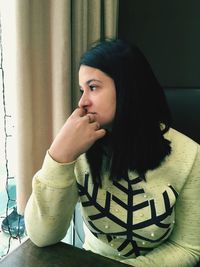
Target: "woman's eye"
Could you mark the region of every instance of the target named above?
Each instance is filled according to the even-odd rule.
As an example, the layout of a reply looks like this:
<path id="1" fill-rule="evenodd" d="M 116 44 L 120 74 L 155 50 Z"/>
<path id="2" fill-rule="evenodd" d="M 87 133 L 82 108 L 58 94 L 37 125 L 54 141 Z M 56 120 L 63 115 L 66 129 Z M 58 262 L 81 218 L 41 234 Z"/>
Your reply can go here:
<path id="1" fill-rule="evenodd" d="M 82 96 L 83 92 L 83 91 L 80 87 L 80 93 Z"/>
<path id="2" fill-rule="evenodd" d="M 91 85 L 89 86 L 91 91 L 95 91 L 97 88 L 97 86 L 93 85 Z"/>

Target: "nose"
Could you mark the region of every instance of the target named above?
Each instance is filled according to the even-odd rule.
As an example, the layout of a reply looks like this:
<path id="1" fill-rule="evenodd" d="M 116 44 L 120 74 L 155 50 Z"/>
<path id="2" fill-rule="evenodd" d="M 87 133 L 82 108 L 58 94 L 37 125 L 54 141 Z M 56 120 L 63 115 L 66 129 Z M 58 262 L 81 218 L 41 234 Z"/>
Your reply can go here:
<path id="1" fill-rule="evenodd" d="M 84 91 L 79 101 L 78 106 L 81 108 L 85 108 L 91 105 L 91 101 L 87 93 L 85 92 Z"/>

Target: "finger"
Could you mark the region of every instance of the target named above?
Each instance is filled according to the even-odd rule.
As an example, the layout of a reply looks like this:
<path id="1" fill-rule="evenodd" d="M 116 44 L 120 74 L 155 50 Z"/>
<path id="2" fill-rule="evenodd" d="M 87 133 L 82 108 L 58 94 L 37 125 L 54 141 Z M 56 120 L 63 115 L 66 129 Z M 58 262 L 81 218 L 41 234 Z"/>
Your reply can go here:
<path id="1" fill-rule="evenodd" d="M 96 138 L 99 139 L 105 136 L 106 132 L 106 130 L 104 129 L 100 129 L 96 131 L 95 132 Z"/>
<path id="2" fill-rule="evenodd" d="M 93 123 L 95 120 L 95 118 L 93 114 L 85 114 L 87 115 L 83 116 L 83 120 L 84 119 L 89 123 Z"/>
<path id="3" fill-rule="evenodd" d="M 95 118 L 93 114 L 86 114 L 86 115 L 88 118 L 89 123 L 91 123 L 95 122 Z"/>
<path id="4" fill-rule="evenodd" d="M 86 110 L 82 108 L 77 108 L 77 110 L 76 108 L 72 114 L 76 116 L 82 117 L 86 115 Z"/>
<path id="5" fill-rule="evenodd" d="M 95 131 L 99 130 L 100 128 L 100 124 L 99 123 L 95 121 L 96 122 L 92 122 L 91 125 Z"/>

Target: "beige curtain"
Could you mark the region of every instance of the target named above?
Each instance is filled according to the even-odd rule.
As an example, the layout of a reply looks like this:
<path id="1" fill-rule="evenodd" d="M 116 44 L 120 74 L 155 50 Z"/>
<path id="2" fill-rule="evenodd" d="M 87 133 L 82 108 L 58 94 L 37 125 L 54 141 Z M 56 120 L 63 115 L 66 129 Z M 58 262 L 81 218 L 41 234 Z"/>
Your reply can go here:
<path id="1" fill-rule="evenodd" d="M 16 76 L 17 104 L 17 178 L 17 206 L 19 214 L 23 214 L 28 199 L 31 193 L 31 183 L 33 174 L 41 167 L 46 151 L 61 126 L 76 106 L 78 98 L 77 69 L 77 64 L 82 53 L 93 42 L 103 37 L 116 37 L 117 31 L 118 7 L 118 0 L 16 0 L 16 29 L 17 51 L 17 71 Z"/>

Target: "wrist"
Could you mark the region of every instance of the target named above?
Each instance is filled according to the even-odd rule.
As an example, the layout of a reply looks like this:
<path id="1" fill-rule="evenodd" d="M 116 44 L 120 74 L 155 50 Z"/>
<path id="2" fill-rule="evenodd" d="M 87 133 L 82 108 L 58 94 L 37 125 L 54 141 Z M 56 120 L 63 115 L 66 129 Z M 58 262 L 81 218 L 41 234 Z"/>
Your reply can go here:
<path id="1" fill-rule="evenodd" d="M 69 163 L 70 163 L 76 160 L 78 158 L 72 155 L 73 154 L 69 155 L 63 155 L 60 153 L 53 150 L 55 149 L 50 148 L 48 151 L 50 157 L 55 161 L 62 164 Z"/>

